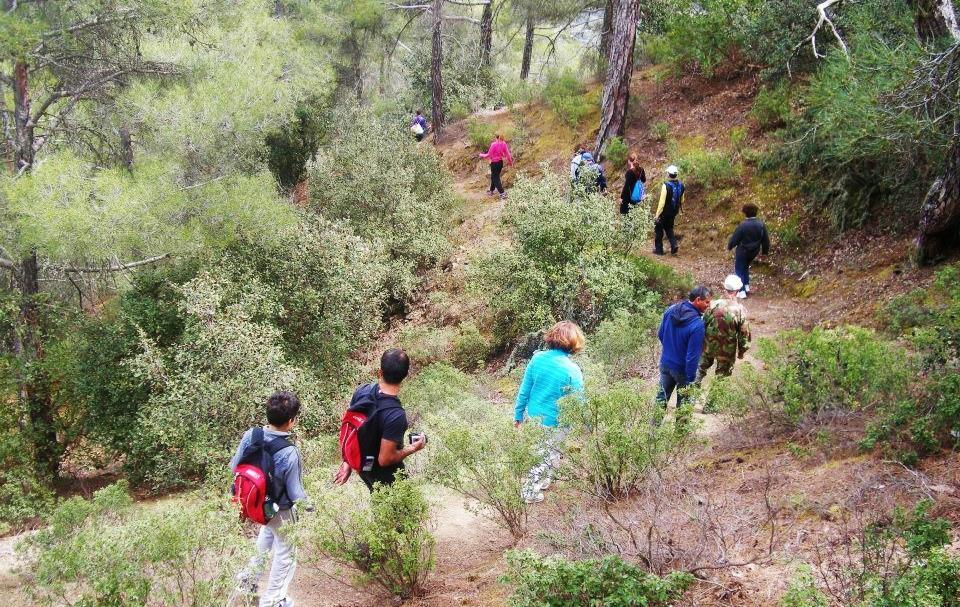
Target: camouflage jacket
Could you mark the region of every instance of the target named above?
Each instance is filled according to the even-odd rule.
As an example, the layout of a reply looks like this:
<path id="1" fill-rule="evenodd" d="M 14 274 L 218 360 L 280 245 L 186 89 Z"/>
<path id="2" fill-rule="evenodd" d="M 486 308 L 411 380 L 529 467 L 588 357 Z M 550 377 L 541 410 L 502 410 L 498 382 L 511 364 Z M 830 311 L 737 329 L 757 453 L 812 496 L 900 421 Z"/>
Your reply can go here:
<path id="1" fill-rule="evenodd" d="M 746 310 L 739 302 L 726 299 L 720 299 L 715 301 L 703 316 L 705 331 L 704 352 L 716 358 L 723 358 L 732 359 L 747 351 L 751 336 L 746 316 Z"/>

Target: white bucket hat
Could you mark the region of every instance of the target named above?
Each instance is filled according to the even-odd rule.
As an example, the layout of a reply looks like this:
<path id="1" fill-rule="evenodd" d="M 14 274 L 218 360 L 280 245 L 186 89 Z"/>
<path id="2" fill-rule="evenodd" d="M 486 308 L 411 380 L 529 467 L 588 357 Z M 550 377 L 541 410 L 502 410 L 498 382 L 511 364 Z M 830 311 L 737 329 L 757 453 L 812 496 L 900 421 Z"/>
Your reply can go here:
<path id="1" fill-rule="evenodd" d="M 743 287 L 743 282 L 740 277 L 734 274 L 729 274 L 725 279 L 723 285 L 724 289 L 729 292 L 736 292 L 740 291 Z"/>
<path id="2" fill-rule="evenodd" d="M 675 176 L 677 175 L 679 171 L 678 167 L 674 165 L 671 165 L 667 167 L 666 172 L 668 175 Z"/>

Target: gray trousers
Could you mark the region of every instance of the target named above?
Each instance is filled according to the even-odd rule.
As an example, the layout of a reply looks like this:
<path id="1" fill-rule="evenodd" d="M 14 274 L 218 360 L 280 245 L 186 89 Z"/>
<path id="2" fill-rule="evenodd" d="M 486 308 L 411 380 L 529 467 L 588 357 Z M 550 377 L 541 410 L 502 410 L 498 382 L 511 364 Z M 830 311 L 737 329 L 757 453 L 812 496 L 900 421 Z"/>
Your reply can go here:
<path id="1" fill-rule="evenodd" d="M 261 526 L 256 542 L 256 554 L 251 558 L 243 572 L 237 576 L 239 580 L 256 584 L 262 576 L 265 563 L 272 550 L 273 556 L 267 586 L 260 594 L 259 607 L 275 607 L 285 599 L 296 568 L 295 555 L 295 546 L 286 538 L 288 531 L 281 528 L 296 521 L 296 512 L 292 509 L 281 511 L 265 525 Z"/>
<path id="2" fill-rule="evenodd" d="M 559 447 L 569 432 L 569 429 L 553 428 L 546 428 L 545 440 L 540 450 L 542 460 L 529 471 L 522 490 L 522 498 L 531 500 L 551 482 L 553 470 L 559 465 L 561 454 Z"/>

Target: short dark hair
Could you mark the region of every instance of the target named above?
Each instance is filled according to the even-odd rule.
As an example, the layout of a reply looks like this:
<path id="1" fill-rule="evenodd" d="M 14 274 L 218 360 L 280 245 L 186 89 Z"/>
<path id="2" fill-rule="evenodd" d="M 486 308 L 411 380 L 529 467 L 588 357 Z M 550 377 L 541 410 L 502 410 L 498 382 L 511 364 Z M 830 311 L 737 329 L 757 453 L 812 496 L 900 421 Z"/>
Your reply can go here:
<path id="1" fill-rule="evenodd" d="M 689 301 L 693 301 L 698 298 L 706 299 L 710 297 L 712 293 L 710 289 L 704 285 L 696 285 L 689 293 L 688 297 Z"/>
<path id="2" fill-rule="evenodd" d="M 301 404 L 298 398 L 294 393 L 287 391 L 276 391 L 267 400 L 267 420 L 269 424 L 275 427 L 279 427 L 284 425 L 291 420 L 297 417 L 300 410 Z"/>
<path id="3" fill-rule="evenodd" d="M 742 211 L 744 215 L 748 218 L 753 218 L 757 216 L 759 209 L 757 205 L 753 203 L 747 203 L 742 207 Z"/>
<path id="4" fill-rule="evenodd" d="M 381 358 L 380 367 L 382 377 L 387 383 L 396 385 L 402 382 L 407 376 L 409 371 L 410 363 L 409 357 L 405 351 L 399 348 L 393 348 L 384 352 Z"/>

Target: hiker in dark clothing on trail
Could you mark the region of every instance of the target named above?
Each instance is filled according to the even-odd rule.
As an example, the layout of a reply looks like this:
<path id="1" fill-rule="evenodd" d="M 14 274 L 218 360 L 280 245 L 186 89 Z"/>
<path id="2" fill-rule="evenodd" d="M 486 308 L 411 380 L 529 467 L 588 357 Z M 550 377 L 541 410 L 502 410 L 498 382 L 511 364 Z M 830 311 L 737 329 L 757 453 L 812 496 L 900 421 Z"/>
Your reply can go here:
<path id="1" fill-rule="evenodd" d="M 749 203 L 743 206 L 742 211 L 746 218 L 735 230 L 728 241 L 727 250 L 735 250 L 734 263 L 735 273 L 743 281 L 743 287 L 736 296 L 741 299 L 746 298 L 750 291 L 749 284 L 749 266 L 759 254 L 767 255 L 770 247 L 769 235 L 767 229 L 762 221 L 757 218 L 758 208 L 755 204 Z"/>
<path id="2" fill-rule="evenodd" d="M 663 316 L 658 332 L 658 337 L 662 345 L 662 352 L 660 362 L 660 384 L 656 400 L 661 417 L 665 412 L 673 391 L 677 389 L 677 424 L 682 426 L 686 421 L 687 412 L 681 409 L 685 399 L 683 390 L 686 386 L 695 382 L 704 342 L 705 330 L 702 315 L 710 306 L 711 290 L 701 284 L 691 290 L 686 301 L 682 301 L 668 307 Z"/>
<path id="3" fill-rule="evenodd" d="M 663 242 L 663 237 L 665 233 L 671 246 L 671 254 L 676 255 L 678 251 L 677 239 L 674 234 L 674 225 L 676 217 L 681 213 L 685 187 L 678 177 L 679 170 L 676 166 L 672 165 L 666 169 L 668 180 L 662 185 L 658 206 L 654 214 L 655 236 L 655 244 L 653 252 L 656 255 L 664 255 Z"/>
<path id="4" fill-rule="evenodd" d="M 584 190 L 589 193 L 600 191 L 601 194 L 606 191 L 607 183 L 605 172 L 602 166 L 596 162 L 592 154 L 588 152 L 581 153 L 581 162 L 575 172 L 575 180 L 583 185 Z"/>
<path id="5" fill-rule="evenodd" d="M 627 163 L 627 170 L 624 177 L 624 184 L 620 196 L 620 214 L 626 215 L 632 206 L 638 205 L 643 199 L 645 192 L 646 175 L 644 169 L 639 163 L 639 159 L 637 154 L 634 152 L 629 155 Z"/>
<path id="6" fill-rule="evenodd" d="M 375 483 L 390 485 L 395 481 L 397 472 L 405 467 L 402 460 L 425 447 L 426 438 L 422 435 L 405 448 L 404 437 L 408 427 L 407 417 L 398 397 L 401 384 L 409 372 L 410 360 L 404 350 L 395 348 L 386 351 L 381 358 L 378 382 L 360 386 L 355 392 L 351 400 L 351 407 L 364 400 L 374 399 L 375 405 L 362 428 L 365 434 L 360 446 L 371 443 L 374 452 L 362 452 L 369 460 L 369 471 L 366 467 L 357 474 L 372 492 Z M 345 460 L 341 465 L 334 479 L 335 484 L 342 485 L 349 479 L 352 469 Z"/>

